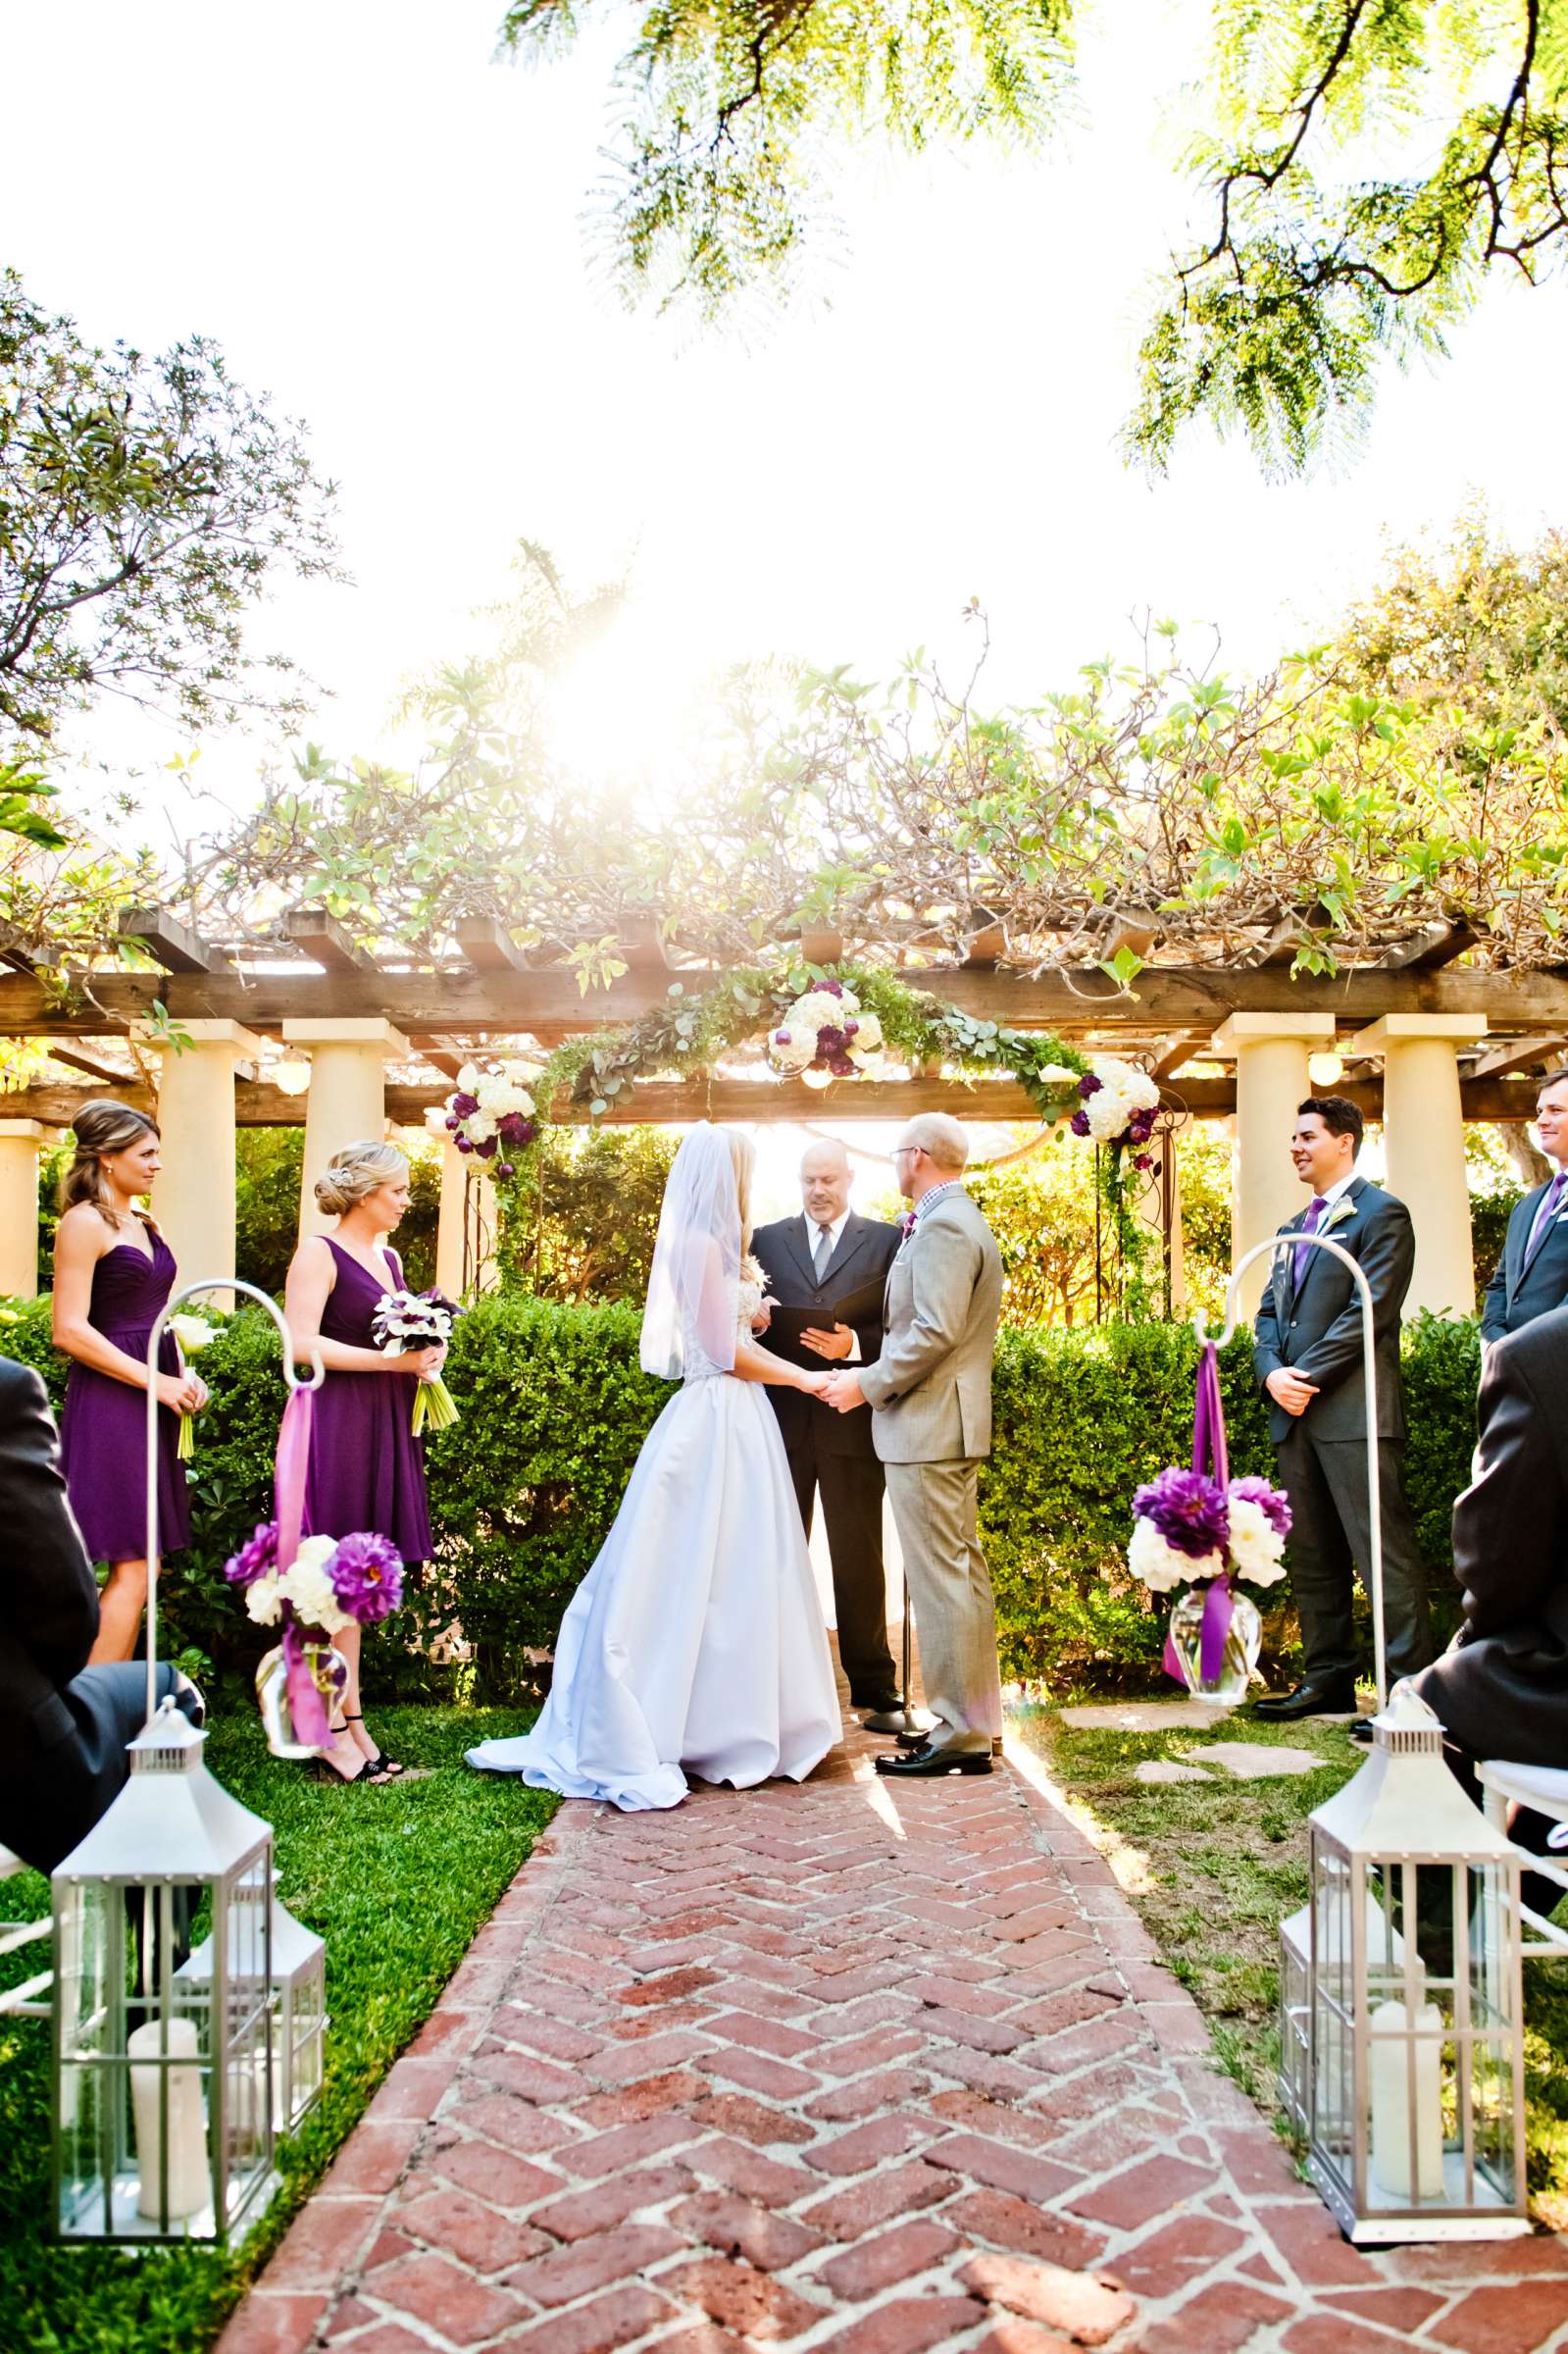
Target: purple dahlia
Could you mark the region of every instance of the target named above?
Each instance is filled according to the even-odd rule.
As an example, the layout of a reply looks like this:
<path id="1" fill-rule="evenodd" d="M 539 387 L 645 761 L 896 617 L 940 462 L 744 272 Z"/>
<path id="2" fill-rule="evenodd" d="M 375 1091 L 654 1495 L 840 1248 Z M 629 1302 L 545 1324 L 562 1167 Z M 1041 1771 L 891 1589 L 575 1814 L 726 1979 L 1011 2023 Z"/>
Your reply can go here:
<path id="1" fill-rule="evenodd" d="M 1138 1488 L 1134 1500 L 1134 1514 L 1150 1519 L 1169 1546 L 1190 1558 L 1198 1559 L 1217 1552 L 1224 1556 L 1229 1546 L 1229 1516 L 1227 1497 L 1214 1480 L 1205 1474 L 1171 1466 L 1161 1472 L 1154 1482 Z"/>
<path id="2" fill-rule="evenodd" d="M 1073 1114 L 1068 1124 L 1074 1134 L 1082 1138 L 1087 1138 L 1090 1133 L 1089 1121 L 1086 1112 L 1081 1109 Z"/>
<path id="3" fill-rule="evenodd" d="M 1230 1482 L 1230 1496 L 1256 1504 L 1282 1540 L 1290 1535 L 1292 1517 L 1288 1496 L 1260 1476 L 1248 1475 Z"/>
<path id="4" fill-rule="evenodd" d="M 822 982 L 819 986 L 824 993 L 839 998 L 843 995 L 842 985 L 836 981 L 829 979 Z"/>
<path id="5" fill-rule="evenodd" d="M 1103 1088 L 1103 1081 L 1092 1072 L 1085 1073 L 1078 1083 L 1079 1096 L 1086 1100 Z"/>
<path id="6" fill-rule="evenodd" d="M 403 1562 L 395 1547 L 387 1538 L 373 1532 L 355 1532 L 341 1539 L 328 1566 L 333 1589 L 340 1606 L 361 1624 L 376 1623 L 390 1614 L 402 1600 Z"/>
<path id="7" fill-rule="evenodd" d="M 257 1524 L 253 1535 L 225 1564 L 225 1578 L 231 1584 L 245 1588 L 276 1566 L 278 1555 L 278 1531 L 276 1521 Z"/>
<path id="8" fill-rule="evenodd" d="M 525 1114 L 513 1111 L 504 1114 L 498 1123 L 498 1135 L 503 1142 L 510 1146 L 519 1147 L 527 1141 L 525 1134 L 528 1124 Z"/>
<path id="9" fill-rule="evenodd" d="M 461 1091 L 451 1099 L 451 1109 L 461 1120 L 471 1116 L 481 1108 L 477 1096 Z"/>

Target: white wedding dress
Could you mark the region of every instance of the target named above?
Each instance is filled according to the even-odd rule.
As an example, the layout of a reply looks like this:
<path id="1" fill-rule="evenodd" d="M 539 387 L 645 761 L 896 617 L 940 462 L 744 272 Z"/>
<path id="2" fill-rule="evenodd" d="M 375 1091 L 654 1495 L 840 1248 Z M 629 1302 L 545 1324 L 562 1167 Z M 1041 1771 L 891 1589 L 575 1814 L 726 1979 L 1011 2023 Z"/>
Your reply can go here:
<path id="1" fill-rule="evenodd" d="M 522 1738 L 486 1741 L 466 1754 L 474 1767 L 519 1774 L 531 1785 L 635 1811 L 674 1807 L 687 1793 L 687 1774 L 745 1787 L 775 1776 L 802 1780 L 841 1737 L 841 1720 L 828 1641 L 778 1421 L 762 1386 L 715 1368 L 687 1332 L 683 1383 L 647 1436 L 607 1540 L 565 1613 L 556 1644 L 552 1688 L 535 1727 Z M 734 1339 L 748 1342 L 762 1290 L 748 1279 L 729 1277 Z"/>

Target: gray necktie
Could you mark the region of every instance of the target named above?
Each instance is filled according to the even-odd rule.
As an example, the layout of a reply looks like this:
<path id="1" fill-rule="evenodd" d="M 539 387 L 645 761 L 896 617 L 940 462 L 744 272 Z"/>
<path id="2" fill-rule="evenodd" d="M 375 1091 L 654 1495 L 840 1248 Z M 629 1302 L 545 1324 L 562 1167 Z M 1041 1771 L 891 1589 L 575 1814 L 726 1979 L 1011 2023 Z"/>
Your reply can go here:
<path id="1" fill-rule="evenodd" d="M 819 1225 L 813 1247 L 813 1262 L 815 1278 L 819 1285 L 824 1280 L 832 1254 L 833 1244 L 831 1228 L 825 1225 Z"/>

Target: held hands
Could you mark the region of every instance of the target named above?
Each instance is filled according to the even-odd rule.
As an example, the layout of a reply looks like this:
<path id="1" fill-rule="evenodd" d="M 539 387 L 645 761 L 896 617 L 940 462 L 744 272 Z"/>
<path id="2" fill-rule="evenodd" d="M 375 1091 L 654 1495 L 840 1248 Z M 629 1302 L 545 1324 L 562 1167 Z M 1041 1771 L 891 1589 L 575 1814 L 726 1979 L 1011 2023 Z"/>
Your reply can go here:
<path id="1" fill-rule="evenodd" d="M 799 1371 L 795 1384 L 798 1390 L 825 1403 L 830 1403 L 828 1393 L 834 1377 L 825 1372 L 815 1374 Z"/>
<path id="2" fill-rule="evenodd" d="M 1291 1416 L 1299 1418 L 1319 1393 L 1316 1385 L 1306 1382 L 1292 1368 L 1282 1366 L 1274 1369 L 1266 1378 L 1265 1387 L 1272 1399 Z"/>
<path id="3" fill-rule="evenodd" d="M 841 1413 L 846 1413 L 867 1404 L 858 1373 L 846 1371 L 829 1376 L 822 1394 L 826 1403 Z"/>
<path id="4" fill-rule="evenodd" d="M 800 1335 L 803 1346 L 821 1357 L 832 1360 L 841 1360 L 847 1358 L 854 1345 L 855 1336 L 852 1327 L 836 1322 L 828 1329 L 810 1328 L 804 1329 Z"/>

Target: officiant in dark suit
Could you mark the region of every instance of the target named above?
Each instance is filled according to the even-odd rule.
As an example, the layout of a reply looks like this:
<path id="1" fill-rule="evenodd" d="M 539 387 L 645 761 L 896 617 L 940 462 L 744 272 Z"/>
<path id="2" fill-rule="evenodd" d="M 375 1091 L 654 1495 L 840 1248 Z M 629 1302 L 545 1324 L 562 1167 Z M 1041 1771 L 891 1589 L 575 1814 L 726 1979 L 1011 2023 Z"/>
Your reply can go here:
<path id="1" fill-rule="evenodd" d="M 1316 1234 L 1330 1238 L 1360 1264 L 1373 1305 L 1386 1653 L 1390 1683 L 1426 1667 L 1432 1657 L 1425 1569 L 1403 1485 L 1404 1420 L 1400 1359 L 1400 1314 L 1414 1267 L 1414 1232 L 1406 1204 L 1354 1169 L 1363 1134 L 1362 1113 L 1348 1098 L 1312 1096 L 1300 1104 L 1290 1150 L 1297 1176 L 1313 1193 L 1305 1210 L 1279 1230 L 1281 1242 L 1254 1324 L 1254 1368 L 1270 1407 L 1270 1431 L 1293 1517 L 1288 1559 L 1305 1654 L 1301 1681 L 1291 1692 L 1257 1702 L 1255 1714 L 1278 1720 L 1354 1712 L 1357 1658 L 1352 1619 L 1353 1570 L 1369 1578 L 1371 1519 L 1366 1445 L 1368 1417 L 1360 1295 L 1350 1271 L 1331 1253 L 1291 1239 Z"/>
<path id="2" fill-rule="evenodd" d="M 1545 1079 L 1538 1097 L 1537 1127 L 1543 1151 L 1552 1165 L 1552 1178 L 1524 1195 L 1511 1211 L 1503 1252 L 1485 1293 L 1482 1311 L 1482 1339 L 1491 1345 L 1541 1316 L 1568 1304 L 1568 1070 Z"/>
<path id="3" fill-rule="evenodd" d="M 811 1395 L 772 1386 L 767 1392 L 778 1415 L 805 1530 L 809 1536 L 819 1493 L 828 1535 L 840 1658 L 853 1705 L 871 1730 L 897 1728 L 875 1720 L 897 1715 L 903 1702 L 886 1636 L 883 1524 L 884 1472 L 873 1446 L 870 1414 L 840 1415 Z M 769 1296 L 784 1309 L 822 1311 L 798 1336 L 777 1324 L 769 1330 L 769 1347 L 792 1363 L 871 1362 L 883 1344 L 882 1294 L 902 1238 L 899 1226 L 859 1216 L 849 1208 L 852 1171 L 843 1146 L 825 1141 L 808 1147 L 801 1163 L 803 1214 L 757 1229 L 750 1247 L 767 1275 Z"/>

